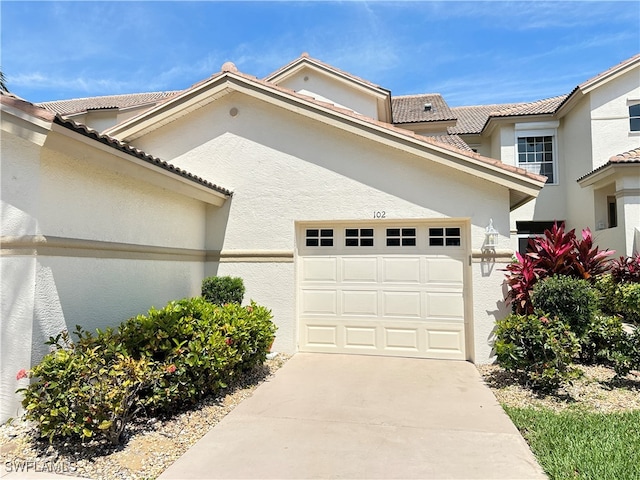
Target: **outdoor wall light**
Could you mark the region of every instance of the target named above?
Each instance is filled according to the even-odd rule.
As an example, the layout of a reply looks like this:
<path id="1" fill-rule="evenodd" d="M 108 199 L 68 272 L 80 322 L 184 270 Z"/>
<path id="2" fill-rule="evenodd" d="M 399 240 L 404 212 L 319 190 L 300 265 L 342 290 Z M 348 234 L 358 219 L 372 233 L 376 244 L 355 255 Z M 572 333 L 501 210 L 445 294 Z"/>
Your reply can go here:
<path id="1" fill-rule="evenodd" d="M 484 244 L 483 249 L 493 249 L 497 246 L 499 233 L 493 226 L 493 222 L 491 218 L 489 224 L 485 230 L 485 240 Z"/>

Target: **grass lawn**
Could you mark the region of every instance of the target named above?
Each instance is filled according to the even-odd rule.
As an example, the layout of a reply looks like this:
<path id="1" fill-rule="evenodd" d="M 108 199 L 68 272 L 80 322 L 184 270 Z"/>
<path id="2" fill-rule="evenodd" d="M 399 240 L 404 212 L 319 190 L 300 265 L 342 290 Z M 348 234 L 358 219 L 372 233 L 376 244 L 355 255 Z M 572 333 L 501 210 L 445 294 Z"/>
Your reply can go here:
<path id="1" fill-rule="evenodd" d="M 542 467 L 552 480 L 574 479 L 613 480 L 640 479 L 640 410 L 612 413 L 599 413 L 576 409 L 557 411 L 548 408 L 532 407 L 511 407 L 504 405 L 505 410 L 527 441 Z"/>

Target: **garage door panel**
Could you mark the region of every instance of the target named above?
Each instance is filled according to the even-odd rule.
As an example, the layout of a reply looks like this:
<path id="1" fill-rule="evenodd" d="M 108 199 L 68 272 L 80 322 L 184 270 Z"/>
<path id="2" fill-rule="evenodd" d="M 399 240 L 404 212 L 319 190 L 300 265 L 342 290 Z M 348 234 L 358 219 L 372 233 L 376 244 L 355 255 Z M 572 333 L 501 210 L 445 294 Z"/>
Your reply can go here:
<path id="1" fill-rule="evenodd" d="M 401 283 L 420 284 L 420 258 L 391 257 L 392 258 L 382 258 L 382 283 Z"/>
<path id="2" fill-rule="evenodd" d="M 444 325 L 439 327 L 433 326 L 428 329 L 426 333 L 427 345 L 426 350 L 429 355 L 436 358 L 464 359 L 464 328 L 453 329 Z"/>
<path id="3" fill-rule="evenodd" d="M 337 281 L 337 258 L 333 257 L 326 258 L 324 257 L 307 257 L 302 259 L 302 280 L 308 282 L 330 282 L 332 283 Z"/>
<path id="4" fill-rule="evenodd" d="M 346 283 L 352 282 L 377 283 L 378 281 L 378 259 L 374 257 L 366 257 L 362 258 L 358 257 L 354 258 L 345 257 L 341 259 L 342 275 L 342 281 Z"/>
<path id="5" fill-rule="evenodd" d="M 427 259 L 426 280 L 427 284 L 456 284 L 462 286 L 464 277 L 464 262 L 460 259 L 448 258 Z"/>
<path id="6" fill-rule="evenodd" d="M 371 291 L 354 291 L 346 290 L 342 292 L 342 315 L 364 315 L 372 317 L 377 317 L 378 313 L 378 294 L 377 290 Z"/>
<path id="7" fill-rule="evenodd" d="M 376 339 L 377 335 L 377 330 L 376 326 L 362 327 L 347 326 L 345 328 L 345 347 L 351 347 L 361 349 L 377 350 L 377 345 Z"/>
<path id="8" fill-rule="evenodd" d="M 321 325 L 307 324 L 305 328 L 304 334 L 306 338 L 306 342 L 308 346 L 317 346 L 333 348 L 337 348 L 338 342 L 338 327 L 334 325 Z"/>
<path id="9" fill-rule="evenodd" d="M 464 301 L 461 293 L 439 292 L 426 292 L 427 302 L 427 317 L 439 317 L 456 318 L 463 322 L 464 316 Z"/>
<path id="10" fill-rule="evenodd" d="M 419 352 L 419 327 L 415 327 L 411 328 L 384 328 L 385 349 L 402 350 L 414 352 Z"/>
<path id="11" fill-rule="evenodd" d="M 313 314 L 332 315 L 337 315 L 337 302 L 338 292 L 334 290 L 312 290 L 308 289 L 301 292 L 301 312 L 305 315 Z"/>
<path id="12" fill-rule="evenodd" d="M 382 302 L 383 306 L 382 317 L 398 317 L 421 318 L 421 307 L 420 292 L 402 291 L 382 291 Z"/>

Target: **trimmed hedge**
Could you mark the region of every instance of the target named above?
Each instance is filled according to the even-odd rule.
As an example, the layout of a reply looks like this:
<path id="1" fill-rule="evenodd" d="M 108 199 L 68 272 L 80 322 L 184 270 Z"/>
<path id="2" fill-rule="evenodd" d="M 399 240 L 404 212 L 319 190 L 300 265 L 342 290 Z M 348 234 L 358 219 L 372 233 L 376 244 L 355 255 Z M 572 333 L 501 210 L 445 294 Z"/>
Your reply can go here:
<path id="1" fill-rule="evenodd" d="M 224 305 L 230 303 L 234 303 L 241 304 L 245 293 L 245 288 L 242 278 L 238 277 L 222 276 L 221 277 L 214 276 L 205 278 L 202 282 L 202 289 L 201 293 L 203 298 L 216 305 Z"/>

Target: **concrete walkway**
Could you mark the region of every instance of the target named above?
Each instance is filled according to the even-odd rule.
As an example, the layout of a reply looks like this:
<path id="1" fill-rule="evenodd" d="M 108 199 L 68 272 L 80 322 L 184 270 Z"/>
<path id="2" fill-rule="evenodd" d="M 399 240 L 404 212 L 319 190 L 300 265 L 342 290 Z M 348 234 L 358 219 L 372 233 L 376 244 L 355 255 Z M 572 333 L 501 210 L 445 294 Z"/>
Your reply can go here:
<path id="1" fill-rule="evenodd" d="M 546 478 L 526 444 L 472 364 L 463 362 L 365 356 L 297 354 L 269 381 L 263 384 L 158 478 L 163 479 L 271 478 L 430 479 L 542 479 Z"/>

